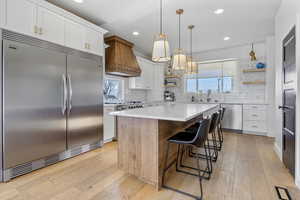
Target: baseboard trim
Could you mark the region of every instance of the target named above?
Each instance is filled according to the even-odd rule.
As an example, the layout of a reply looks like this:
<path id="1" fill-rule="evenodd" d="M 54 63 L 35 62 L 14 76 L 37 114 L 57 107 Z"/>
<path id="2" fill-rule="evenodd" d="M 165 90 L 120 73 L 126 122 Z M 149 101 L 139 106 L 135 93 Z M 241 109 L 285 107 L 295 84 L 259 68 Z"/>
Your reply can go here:
<path id="1" fill-rule="evenodd" d="M 295 183 L 297 188 L 300 189 L 300 180 L 296 180 Z"/>
<path id="2" fill-rule="evenodd" d="M 112 138 L 104 140 L 104 144 L 114 141 L 114 138 Z"/>
<path id="3" fill-rule="evenodd" d="M 280 161 L 282 161 L 282 152 L 277 143 L 275 141 L 274 146 L 274 148 L 273 148 L 278 157 L 279 157 Z"/>

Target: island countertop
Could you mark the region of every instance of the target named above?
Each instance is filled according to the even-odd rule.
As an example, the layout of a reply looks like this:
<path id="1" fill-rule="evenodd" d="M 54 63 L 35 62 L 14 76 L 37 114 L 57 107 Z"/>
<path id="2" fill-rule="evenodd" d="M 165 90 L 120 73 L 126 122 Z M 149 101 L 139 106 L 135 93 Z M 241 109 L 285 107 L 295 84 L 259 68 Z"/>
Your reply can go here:
<path id="1" fill-rule="evenodd" d="M 119 111 L 110 113 L 110 115 L 112 115 L 120 117 L 129 117 L 136 118 L 153 119 L 163 120 L 174 121 L 185 122 L 194 118 L 208 111 L 217 107 L 218 107 L 218 104 L 194 104 L 174 103 L 152 107 L 148 107 L 129 110 Z"/>

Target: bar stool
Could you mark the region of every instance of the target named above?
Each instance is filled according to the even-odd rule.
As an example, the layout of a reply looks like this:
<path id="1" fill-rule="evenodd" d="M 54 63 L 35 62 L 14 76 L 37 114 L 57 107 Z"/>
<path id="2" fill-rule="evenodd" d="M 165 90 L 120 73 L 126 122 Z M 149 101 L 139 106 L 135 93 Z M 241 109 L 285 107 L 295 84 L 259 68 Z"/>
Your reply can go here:
<path id="1" fill-rule="evenodd" d="M 219 129 L 221 134 L 221 142 L 223 143 L 224 138 L 222 125 L 225 111 L 226 111 L 226 108 L 222 107 L 221 110 L 221 117 L 219 125 Z"/>
<path id="2" fill-rule="evenodd" d="M 189 132 L 180 132 L 173 136 L 168 139 L 168 143 L 167 148 L 166 155 L 164 163 L 162 181 L 162 187 L 182 194 L 193 198 L 198 200 L 202 200 L 203 195 L 202 178 L 204 176 L 200 173 L 204 171 L 200 168 L 200 159 L 199 157 L 195 157 L 197 162 L 197 168 L 193 168 L 199 173 L 195 174 L 181 170 L 178 165 L 179 163 L 179 159 L 181 160 L 184 153 L 184 150 L 186 146 L 190 146 L 190 145 L 196 148 L 200 148 L 204 147 L 207 156 L 207 160 L 210 160 L 209 159 L 205 143 L 207 141 L 208 131 L 209 131 L 210 119 L 205 119 L 200 122 L 199 121 L 199 126 L 197 131 L 194 135 Z M 194 195 L 172 187 L 165 185 L 165 175 L 166 173 L 170 168 L 173 164 L 176 164 L 176 171 L 179 172 L 195 176 L 197 176 L 199 180 L 200 188 L 200 197 L 198 197 Z M 178 149 L 176 159 L 174 160 L 167 166 L 168 158 L 169 151 L 171 143 L 176 144 L 178 145 Z"/>
<path id="3" fill-rule="evenodd" d="M 212 150 L 213 150 L 213 155 L 210 155 L 211 160 L 214 162 L 216 162 L 218 157 L 218 145 L 216 136 L 216 132 L 218 125 L 220 114 L 219 112 L 214 112 L 211 117 L 211 121 L 209 131 L 210 136 L 211 134 L 212 139 L 208 139 L 208 148 Z M 186 131 L 191 133 L 195 133 L 199 125 L 199 123 L 197 123 L 193 125 L 186 129 Z M 190 157 L 200 156 L 198 157 L 205 159 L 205 155 L 200 153 L 194 153 L 192 150 L 192 148 L 191 149 L 190 147 L 189 152 Z M 210 143 L 211 141 L 212 143 L 212 144 Z"/>

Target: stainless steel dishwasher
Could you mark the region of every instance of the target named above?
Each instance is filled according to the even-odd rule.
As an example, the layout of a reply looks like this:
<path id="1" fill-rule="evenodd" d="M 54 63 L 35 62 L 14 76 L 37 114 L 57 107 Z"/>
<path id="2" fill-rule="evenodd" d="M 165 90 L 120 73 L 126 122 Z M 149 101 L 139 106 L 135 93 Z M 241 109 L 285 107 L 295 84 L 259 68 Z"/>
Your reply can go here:
<path id="1" fill-rule="evenodd" d="M 243 113 L 242 104 L 221 104 L 222 107 L 226 108 L 224 115 L 222 127 L 225 129 L 233 131 L 240 133 L 242 133 L 243 125 Z"/>

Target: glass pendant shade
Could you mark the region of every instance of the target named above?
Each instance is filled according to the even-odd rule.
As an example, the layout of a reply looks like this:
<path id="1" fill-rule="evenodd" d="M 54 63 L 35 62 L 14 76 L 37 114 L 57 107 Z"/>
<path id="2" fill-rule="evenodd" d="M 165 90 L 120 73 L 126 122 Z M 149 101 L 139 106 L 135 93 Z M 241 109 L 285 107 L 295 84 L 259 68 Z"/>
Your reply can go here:
<path id="1" fill-rule="evenodd" d="M 172 66 L 173 70 L 186 70 L 187 62 L 187 58 L 183 49 L 177 48 L 179 49 L 175 49 L 173 56 L 172 62 Z"/>
<path id="2" fill-rule="evenodd" d="M 186 73 L 189 74 L 196 74 L 197 72 L 198 65 L 197 63 L 193 61 L 191 57 L 190 56 L 187 60 L 187 65 L 186 70 L 187 68 Z"/>
<path id="3" fill-rule="evenodd" d="M 169 43 L 165 34 L 160 34 L 156 36 L 154 42 L 152 56 L 152 60 L 155 62 L 167 62 L 171 60 L 170 54 L 170 50 Z"/>

